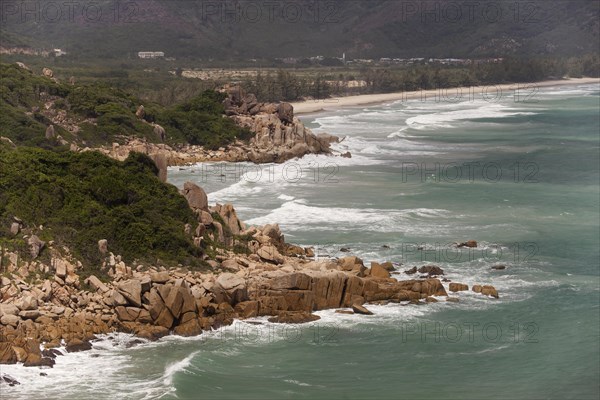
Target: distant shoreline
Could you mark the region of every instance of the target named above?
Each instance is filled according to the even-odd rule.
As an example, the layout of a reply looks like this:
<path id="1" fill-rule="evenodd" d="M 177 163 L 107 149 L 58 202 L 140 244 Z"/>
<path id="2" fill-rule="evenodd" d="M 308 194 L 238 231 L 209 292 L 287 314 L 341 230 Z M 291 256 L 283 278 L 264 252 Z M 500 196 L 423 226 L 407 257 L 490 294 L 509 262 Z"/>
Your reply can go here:
<path id="1" fill-rule="evenodd" d="M 522 89 L 522 94 L 523 98 L 535 95 L 535 88 L 596 83 L 600 83 L 600 78 L 573 78 L 569 79 L 544 81 L 529 83 L 519 83 L 479 86 L 404 92 L 385 93 L 379 94 L 357 95 L 327 99 L 298 102 L 292 103 L 296 115 L 338 110 L 345 107 L 373 105 L 404 100 L 421 99 L 424 101 L 436 101 L 436 97 L 445 97 L 449 101 L 461 96 L 466 99 L 471 98 L 482 98 L 485 94 L 488 98 L 492 99 L 496 96 L 498 91 L 508 91 L 515 90 L 518 84 Z M 443 99 L 437 101 L 445 101 Z"/>

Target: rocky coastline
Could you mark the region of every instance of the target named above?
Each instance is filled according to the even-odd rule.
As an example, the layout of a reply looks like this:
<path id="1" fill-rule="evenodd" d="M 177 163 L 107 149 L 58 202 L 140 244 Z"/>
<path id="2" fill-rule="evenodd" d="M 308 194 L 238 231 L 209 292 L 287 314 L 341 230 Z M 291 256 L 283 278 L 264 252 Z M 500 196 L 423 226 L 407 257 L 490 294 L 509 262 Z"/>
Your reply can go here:
<path id="1" fill-rule="evenodd" d="M 444 273 L 438 266 L 415 266 L 405 274 L 419 273 L 418 278 L 401 281 L 393 278 L 400 264 L 371 262 L 369 268 L 359 257 L 317 259 L 313 250 L 288 243 L 277 224 L 249 228 L 239 219 L 232 204 L 209 206 L 206 194 L 200 186 L 187 182 L 181 192 L 197 216 L 197 225 L 185 225 L 185 232 L 197 247 L 212 251 L 203 255 L 204 268 L 162 265 L 158 259 L 155 263 L 126 262 L 121 255 L 111 253 L 111 242 L 97 237 L 99 263 L 91 268 L 82 264 L 67 246 L 41 240 L 43 227 L 26 228 L 22 220 L 15 215 L 10 226 L 11 236 L 22 239 L 26 246 L 21 248 L 0 248 L 0 364 L 21 364 L 27 367 L 52 367 L 64 348 L 67 353 L 89 350 L 98 335 L 123 331 L 148 340 L 156 340 L 167 335 L 193 336 L 231 324 L 234 320 L 265 316 L 274 323 L 303 323 L 320 319 L 313 312 L 326 309 L 337 309 L 342 313 L 372 314 L 367 304 L 397 303 L 410 306 L 440 301 L 459 302 L 458 292 L 469 290 L 468 285 L 452 282 L 446 288 L 440 279 Z M 97 148 L 81 148 L 73 143 L 70 150 L 77 152 L 97 151 L 122 162 L 133 152 L 147 154 L 158 167 L 160 180 L 167 181 L 167 167 L 206 162 L 280 163 L 309 154 L 332 155 L 331 144 L 340 141 L 337 137 L 326 134 L 315 135 L 295 116 L 293 106 L 287 103 L 259 103 L 254 95 L 244 93 L 237 87 L 225 87 L 225 116 L 255 134 L 248 142 L 239 141 L 215 150 L 193 145 L 171 146 L 165 143 L 165 129 L 153 123 L 156 142 L 130 136 L 123 142 Z M 474 285 L 471 290 L 492 298 L 498 298 L 498 292 L 490 285 Z M 16 380 L 0 374 L 0 384 L 17 385 Z M 60 116 L 50 115 L 53 124 L 69 128 Z M 476 242 L 470 241 L 457 246 L 477 247 Z M 55 137 L 51 124 L 45 136 Z M 144 113 L 141 106 L 136 115 L 143 121 Z"/>
<path id="2" fill-rule="evenodd" d="M 161 126 L 154 124 L 154 131 L 160 143 L 152 143 L 145 139 L 128 137 L 123 144 L 116 143 L 98 148 L 80 148 L 72 145 L 72 151 L 99 151 L 108 156 L 122 161 L 126 159 L 130 152 L 139 152 L 149 155 L 160 169 L 162 178 L 166 180 L 166 167 L 171 166 L 179 166 L 205 162 L 223 162 L 281 163 L 310 154 L 334 155 L 330 145 L 339 141 L 338 137 L 324 133 L 316 135 L 294 116 L 294 107 L 289 103 L 259 103 L 255 95 L 245 93 L 238 86 L 223 88 L 227 96 L 223 102 L 226 116 L 233 119 L 238 126 L 249 129 L 254 135 L 248 142 L 238 141 L 215 150 L 207 149 L 202 146 L 188 144 L 173 146 L 163 143 L 165 132 Z M 143 118 L 143 107 L 138 112 L 138 117 Z M 351 156 L 345 153 L 344 157 Z"/>
<path id="3" fill-rule="evenodd" d="M 232 204 L 209 206 L 206 193 L 194 183 L 187 182 L 181 192 L 197 216 L 197 225 L 185 225 L 185 232 L 197 247 L 211 250 L 202 255 L 203 268 L 180 265 L 176 267 L 155 263 L 126 262 L 121 255 L 111 252 L 111 242 L 97 237 L 99 263 L 91 267 L 83 265 L 67 246 L 41 240 L 43 227 L 27 227 L 18 216 L 14 216 L 9 233 L 27 246 L 0 248 L 0 364 L 21 364 L 27 367 L 52 367 L 64 348 L 67 353 L 89 350 L 98 335 L 119 332 L 130 333 L 140 338 L 156 340 L 167 335 L 193 336 L 230 324 L 235 320 L 266 316 L 274 323 L 302 323 L 320 319 L 313 312 L 326 309 L 337 309 L 342 313 L 372 314 L 367 305 L 391 302 L 411 306 L 440 301 L 459 302 L 458 292 L 469 290 L 468 285 L 452 282 L 446 288 L 440 278 L 444 274 L 440 267 L 427 265 L 408 269 L 405 274 L 419 273 L 418 278 L 401 281 L 394 278 L 400 264 L 371 262 L 368 268 L 360 258 L 354 256 L 326 259 L 316 259 L 314 250 L 287 243 L 277 224 L 249 228 L 239 219 Z M 72 142 L 71 150 L 77 152 L 98 151 L 112 158 L 123 161 L 133 152 L 146 154 L 156 163 L 161 181 L 166 181 L 168 167 L 205 162 L 233 162 L 280 163 L 309 154 L 332 155 L 331 144 L 340 141 L 337 137 L 326 134 L 315 135 L 295 116 L 293 106 L 287 103 L 259 103 L 254 95 L 243 93 L 237 86 L 222 89 L 227 95 L 223 103 L 226 116 L 255 134 L 248 142 L 239 141 L 215 150 L 189 145 L 171 146 L 165 143 L 165 130 L 154 123 L 155 141 L 132 137 L 123 142 L 97 148 L 80 148 Z M 475 285 L 470 290 L 492 298 L 498 298 L 498 292 L 490 285 Z M 48 115 L 52 122 L 67 129 L 68 122 L 57 115 Z M 0 384 L 17 385 L 15 380 L 0 373 Z M 52 124 L 46 133 L 49 138 L 56 137 Z M 477 247 L 476 242 L 470 241 L 457 246 Z M 144 113 L 141 107 L 135 115 L 143 121 Z M 51 77 L 51 71 L 43 73 Z"/>
<path id="4" fill-rule="evenodd" d="M 420 272 L 419 278 L 401 281 L 392 278 L 400 264 L 371 262 L 369 268 L 359 257 L 349 256 L 338 259 L 315 259 L 314 250 L 287 243 L 278 225 L 246 227 L 230 204 L 209 207 L 205 192 L 194 183 L 186 183 L 181 193 L 198 217 L 198 225 L 184 227 L 199 247 L 206 239 L 218 244 L 214 257 L 204 256 L 207 268 L 200 271 L 181 266 L 173 268 L 124 262 L 121 257 L 110 252 L 110 243 L 102 239 L 98 240 L 98 251 L 102 258 L 96 274 L 89 274 L 67 247 L 41 241 L 32 231 L 24 230 L 20 220 L 16 217 L 10 228 L 14 236 L 22 235 L 29 247 L 22 252 L 1 250 L 0 364 L 21 363 L 25 366 L 51 367 L 62 353 L 56 348 L 63 347 L 69 352 L 89 350 L 96 335 L 117 332 L 131 333 L 141 338 L 156 340 L 169 334 L 192 336 L 230 324 L 236 319 L 270 316 L 270 322 L 299 323 L 320 319 L 312 312 L 327 309 L 338 309 L 344 313 L 372 314 L 368 309 L 368 304 L 396 303 L 411 306 L 440 301 L 459 302 L 458 292 L 469 290 L 468 285 L 452 282 L 446 288 L 440 278 L 444 273 L 438 266 L 424 266 L 407 270 L 407 274 Z M 499 298 L 495 287 L 487 285 L 474 285 L 471 290 L 492 298 Z M 0 383 L 13 384 L 5 375 Z M 241 243 L 245 252 L 233 251 Z M 469 241 L 468 246 L 477 246 L 477 242 Z"/>

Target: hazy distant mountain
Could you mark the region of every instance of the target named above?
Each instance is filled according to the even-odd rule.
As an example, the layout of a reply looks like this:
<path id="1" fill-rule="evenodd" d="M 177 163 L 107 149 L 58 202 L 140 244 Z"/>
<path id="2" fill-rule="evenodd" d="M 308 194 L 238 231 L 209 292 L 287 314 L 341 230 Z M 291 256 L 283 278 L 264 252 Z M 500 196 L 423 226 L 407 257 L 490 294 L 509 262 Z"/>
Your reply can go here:
<path id="1" fill-rule="evenodd" d="M 203 59 L 210 58 L 227 59 L 272 58 L 321 56 L 340 57 L 344 52 L 349 58 L 410 57 L 477 57 L 511 55 L 574 55 L 599 51 L 600 2 L 593 0 L 525 1 L 432 1 L 376 0 L 303 0 L 283 1 L 255 0 L 150 0 L 124 1 L 104 0 L 69 2 L 44 1 L 9 2 L 2 6 L 2 46 L 25 45 L 44 48 L 61 48 L 78 58 L 122 58 L 135 55 L 138 51 L 164 51 L 168 57 Z"/>

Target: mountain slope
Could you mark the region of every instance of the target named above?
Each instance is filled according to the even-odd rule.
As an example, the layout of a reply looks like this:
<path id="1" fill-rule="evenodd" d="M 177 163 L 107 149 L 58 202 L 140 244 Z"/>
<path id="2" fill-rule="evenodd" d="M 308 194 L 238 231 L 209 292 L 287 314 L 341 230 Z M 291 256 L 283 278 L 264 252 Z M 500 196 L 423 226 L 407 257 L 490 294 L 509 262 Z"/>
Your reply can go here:
<path id="1" fill-rule="evenodd" d="M 196 59 L 216 58 L 226 60 L 257 58 L 325 56 L 340 56 L 344 53 L 353 58 L 402 57 L 477 57 L 515 55 L 524 56 L 555 55 L 566 56 L 597 52 L 599 44 L 599 1 L 563 0 L 520 2 L 501 2 L 486 0 L 475 2 L 461 2 L 373 0 L 298 0 L 294 2 L 252 2 L 236 0 L 211 1 L 157 0 L 123 3 L 104 0 L 93 2 L 101 15 L 79 6 L 70 13 L 64 6 L 57 21 L 48 21 L 57 2 L 42 0 L 39 4 L 39 15 L 24 22 L 18 12 L 4 16 L 2 43 L 5 47 L 22 43 L 45 48 L 59 47 L 65 49 L 75 58 L 89 59 L 133 57 L 137 51 L 165 51 L 167 56 Z"/>

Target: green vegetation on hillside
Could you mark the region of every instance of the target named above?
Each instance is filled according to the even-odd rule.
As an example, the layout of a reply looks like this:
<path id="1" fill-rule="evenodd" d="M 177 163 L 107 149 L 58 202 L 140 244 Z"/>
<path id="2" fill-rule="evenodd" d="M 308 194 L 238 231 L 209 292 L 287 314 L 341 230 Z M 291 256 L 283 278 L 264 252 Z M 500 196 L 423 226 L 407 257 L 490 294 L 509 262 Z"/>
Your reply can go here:
<path id="1" fill-rule="evenodd" d="M 215 149 L 230 142 L 235 138 L 247 141 L 252 136 L 249 130 L 239 128 L 231 119 L 223 117 L 224 109 L 222 102 L 225 98 L 225 94 L 212 91 L 207 91 L 185 103 L 158 113 L 156 118 L 160 124 L 170 128 L 172 134 L 177 135 L 189 143 L 195 145 L 203 145 L 209 148 Z"/>
<path id="2" fill-rule="evenodd" d="M 196 93 L 186 102 L 167 107 L 139 99 L 128 92 L 103 83 L 72 85 L 57 82 L 50 78 L 39 76 L 16 65 L 0 64 L 0 136 L 5 136 L 18 144 L 48 147 L 57 141 L 45 139 L 45 129 L 52 123 L 52 119 L 64 115 L 61 121 L 69 120 L 71 126 L 75 125 L 77 130 L 72 133 L 57 126 L 57 134 L 67 140 L 86 146 L 97 146 L 109 144 L 127 136 L 144 137 L 153 143 L 159 140 L 151 123 L 157 123 L 164 126 L 169 144 L 192 144 L 215 148 L 225 145 L 237 139 L 250 139 L 250 133 L 225 117 L 222 103 L 224 95 L 211 90 Z M 135 113 L 139 105 L 144 105 L 147 111 L 144 119 L 137 118 Z"/>
<path id="3" fill-rule="evenodd" d="M 108 239 L 110 252 L 122 255 L 127 262 L 137 261 L 155 263 L 159 260 L 166 265 L 178 263 L 194 266 L 200 263 L 201 250 L 193 245 L 190 236 L 184 234 L 185 223 L 197 223 L 197 218 L 174 186 L 159 181 L 155 164 L 145 155 L 133 153 L 122 163 L 95 152 L 75 153 L 67 151 L 53 151 L 31 148 L 11 148 L 0 144 L 0 237 L 10 237 L 8 230 L 14 216 L 23 220 L 26 228 L 31 229 L 44 240 L 54 240 L 56 244 L 68 246 L 80 260 L 90 265 L 99 265 L 98 239 Z"/>
<path id="4" fill-rule="evenodd" d="M 0 136 L 5 136 L 18 143 L 28 143 L 34 145 L 41 145 L 45 139 L 44 134 L 46 127 L 51 122 L 39 111 L 43 105 L 43 96 L 66 96 L 68 92 L 65 87 L 47 78 L 34 75 L 30 72 L 15 65 L 0 64 Z"/>

